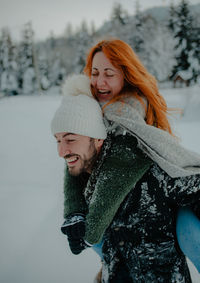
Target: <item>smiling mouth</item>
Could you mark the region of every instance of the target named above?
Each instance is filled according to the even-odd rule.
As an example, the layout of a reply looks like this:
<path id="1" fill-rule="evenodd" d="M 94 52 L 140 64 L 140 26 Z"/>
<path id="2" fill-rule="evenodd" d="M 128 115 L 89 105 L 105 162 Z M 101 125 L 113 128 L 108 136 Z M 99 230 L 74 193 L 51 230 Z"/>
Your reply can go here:
<path id="1" fill-rule="evenodd" d="M 111 93 L 111 91 L 102 91 L 98 90 L 98 94 L 101 95 L 107 95 Z"/>
<path id="2" fill-rule="evenodd" d="M 111 91 L 98 91 L 97 94 L 97 99 L 101 101 L 102 100 L 108 100 L 109 98 L 110 96 L 111 98 Z"/>
<path id="3" fill-rule="evenodd" d="M 64 159 L 66 160 L 68 166 L 71 167 L 77 162 L 79 158 L 77 157 L 72 157 Z"/>

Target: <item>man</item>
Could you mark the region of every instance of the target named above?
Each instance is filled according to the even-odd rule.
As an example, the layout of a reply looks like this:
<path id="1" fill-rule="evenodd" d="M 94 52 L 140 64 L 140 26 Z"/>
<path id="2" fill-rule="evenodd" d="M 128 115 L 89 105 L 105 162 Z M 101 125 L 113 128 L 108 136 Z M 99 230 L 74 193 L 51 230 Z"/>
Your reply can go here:
<path id="1" fill-rule="evenodd" d="M 67 172 L 64 187 L 65 202 L 64 213 L 65 221 L 61 229 L 63 233 L 67 235 L 70 248 L 73 254 L 78 254 L 87 247 L 92 246 L 102 258 L 101 245 L 93 245 L 99 242 L 99 231 L 105 230 L 111 221 L 119 205 L 113 210 L 112 206 L 106 205 L 102 211 L 96 204 L 92 207 L 87 200 L 91 198 L 90 186 L 94 177 L 91 173 L 95 172 L 95 177 L 100 171 L 104 171 L 109 174 L 110 168 L 102 168 L 102 164 L 111 146 L 111 140 L 107 135 L 105 126 L 103 122 L 102 112 L 98 102 L 91 96 L 89 84 L 84 75 L 84 79 L 80 82 L 73 83 L 73 78 L 68 80 L 68 87 L 65 86 L 63 91 L 66 95 L 63 98 L 60 106 L 57 110 L 53 118 L 51 125 L 52 133 L 56 139 L 59 156 L 65 159 L 67 166 Z M 126 158 L 126 164 L 122 165 L 127 172 L 131 171 L 128 165 L 132 165 L 133 173 L 135 166 L 141 167 L 134 161 L 135 165 L 127 162 L 129 159 L 133 164 L 133 159 L 128 146 L 126 152 L 121 151 L 120 155 Z M 111 199 L 117 199 L 112 197 L 112 192 L 116 193 L 116 190 L 108 190 L 109 184 L 106 179 L 99 177 L 104 182 L 101 186 L 107 190 L 104 193 Z M 112 153 L 114 156 L 113 160 L 116 160 L 115 148 L 108 159 L 111 160 L 111 171 L 113 167 L 116 169 L 115 173 L 118 177 L 121 172 L 121 164 L 112 165 Z M 85 229 L 86 215 L 89 216 L 88 211 L 89 206 L 92 215 L 96 214 L 95 218 L 87 219 L 88 229 L 88 235 L 85 235 Z M 127 193 L 125 189 L 123 192 L 117 191 L 120 202 Z M 105 212 L 106 223 L 99 221 L 99 225 L 96 223 Z M 96 281 L 100 283 L 101 272 L 96 276 Z M 121 139 L 119 136 L 117 147 L 121 147 Z M 97 201 L 101 206 L 101 195 L 99 202 L 97 194 Z M 135 148 L 135 142 L 131 145 Z M 80 185 L 81 189 L 76 185 Z M 100 190 L 100 195 L 103 193 Z M 89 239 L 89 242 L 84 239 Z M 126 178 L 126 174 L 123 176 Z"/>

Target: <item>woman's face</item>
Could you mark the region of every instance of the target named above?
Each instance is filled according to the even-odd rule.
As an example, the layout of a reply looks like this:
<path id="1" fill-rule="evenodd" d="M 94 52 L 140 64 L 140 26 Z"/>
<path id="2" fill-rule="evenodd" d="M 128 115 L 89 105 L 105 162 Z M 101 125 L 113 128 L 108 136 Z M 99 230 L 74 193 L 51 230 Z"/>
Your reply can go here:
<path id="1" fill-rule="evenodd" d="M 96 96 L 99 102 L 106 102 L 110 100 L 115 96 L 119 94 L 122 89 L 124 85 L 124 79 L 122 71 L 113 66 L 103 52 L 97 52 L 94 56 L 92 63 L 91 84 L 94 90 Z"/>

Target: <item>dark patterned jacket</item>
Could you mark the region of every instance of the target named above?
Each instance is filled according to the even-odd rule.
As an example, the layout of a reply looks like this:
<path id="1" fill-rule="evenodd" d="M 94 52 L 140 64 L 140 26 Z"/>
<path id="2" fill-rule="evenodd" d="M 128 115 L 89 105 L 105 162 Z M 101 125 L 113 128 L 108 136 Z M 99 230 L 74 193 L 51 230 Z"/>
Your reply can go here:
<path id="1" fill-rule="evenodd" d="M 200 202 L 200 175 L 172 179 L 164 171 L 154 163 L 150 168 L 127 196 L 121 205 L 111 224 L 105 233 L 103 249 L 104 258 L 103 269 L 103 282 L 117 282 L 117 274 L 120 273 L 121 266 L 127 270 L 130 282 L 147 283 L 166 282 L 164 283 L 191 282 L 190 276 L 184 255 L 179 248 L 176 237 L 176 213 L 179 206 L 190 205 Z"/>

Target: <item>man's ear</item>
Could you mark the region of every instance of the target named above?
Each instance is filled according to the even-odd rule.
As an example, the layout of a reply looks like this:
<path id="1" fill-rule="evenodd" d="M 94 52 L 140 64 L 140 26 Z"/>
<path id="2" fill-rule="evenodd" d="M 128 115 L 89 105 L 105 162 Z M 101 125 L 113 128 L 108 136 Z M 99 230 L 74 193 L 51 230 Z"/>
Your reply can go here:
<path id="1" fill-rule="evenodd" d="M 104 140 L 105 139 L 95 139 L 95 143 L 97 151 L 99 151 L 101 148 L 103 144 Z"/>

